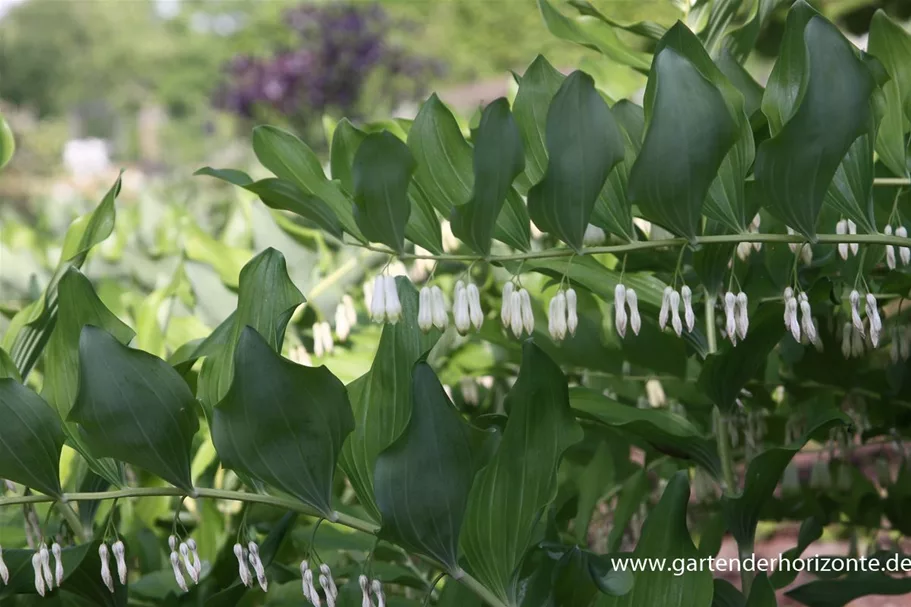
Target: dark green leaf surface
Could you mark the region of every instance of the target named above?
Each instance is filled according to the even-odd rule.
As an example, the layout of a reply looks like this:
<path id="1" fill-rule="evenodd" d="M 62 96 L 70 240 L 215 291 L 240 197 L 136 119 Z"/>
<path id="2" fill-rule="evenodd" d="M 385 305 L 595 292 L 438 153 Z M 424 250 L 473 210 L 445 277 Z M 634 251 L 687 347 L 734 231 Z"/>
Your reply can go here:
<path id="1" fill-rule="evenodd" d="M 331 496 L 332 484 L 339 452 L 345 439 L 353 429 L 354 422 L 344 385 L 324 367 L 315 368 L 303 367 L 283 358 L 252 328 L 244 327 L 235 352 L 235 372 L 229 392 L 214 408 L 211 425 L 212 440 L 225 467 L 242 472 L 299 499 L 328 517 L 332 517 Z"/>
<path id="2" fill-rule="evenodd" d="M 258 126 L 253 131 L 253 150 L 261 164 L 281 179 L 292 182 L 305 193 L 322 200 L 332 211 L 345 231 L 357 239 L 362 240 L 362 235 L 354 219 L 352 200 L 334 183 L 326 177 L 318 157 L 305 143 L 287 131 L 271 126 Z"/>
<path id="3" fill-rule="evenodd" d="M 739 590 L 729 582 L 723 579 L 717 578 L 714 581 L 714 593 L 712 601 L 712 607 L 745 607 L 746 600 Z"/>
<path id="4" fill-rule="evenodd" d="M 521 133 L 526 160 L 525 171 L 529 181 L 533 184 L 539 182 L 544 176 L 547 166 L 547 152 L 545 144 L 545 128 L 548 109 L 554 96 L 559 89 L 565 77 L 549 63 L 544 56 L 539 55 L 529 66 L 520 81 L 517 94 L 513 104 L 513 113 Z"/>
<path id="5" fill-rule="evenodd" d="M 782 561 L 786 559 L 792 561 L 799 559 L 805 550 L 814 542 L 821 538 L 824 531 L 824 525 L 817 516 L 811 516 L 802 522 L 798 534 L 797 545 L 789 549 L 782 554 Z M 791 584 L 798 576 L 797 566 L 793 565 L 790 567 L 780 566 L 771 574 L 770 581 L 775 588 L 782 588 Z"/>
<path id="6" fill-rule="evenodd" d="M 380 242 L 401 253 L 404 249 L 405 227 L 411 212 L 408 190 L 416 164 L 406 144 L 387 131 L 367 135 L 356 152 L 352 167 L 355 207 L 355 219 L 362 232 L 370 241 Z"/>
<path id="7" fill-rule="evenodd" d="M 79 344 L 79 392 L 67 419 L 79 424 L 81 435 L 94 457 L 111 457 L 147 470 L 180 488 L 192 491 L 190 476 L 190 443 L 198 427 L 195 399 L 188 386 L 177 372 L 162 360 L 145 352 L 129 349 L 104 330 L 88 325 L 82 329 Z"/>
<path id="8" fill-rule="evenodd" d="M 627 100 L 621 100 L 610 109 L 620 129 L 624 145 L 624 158 L 610 173 L 606 182 L 597 199 L 591 218 L 591 223 L 603 229 L 610 234 L 614 234 L 628 241 L 636 241 L 636 235 L 632 220 L 632 210 L 627 191 L 629 173 L 641 148 L 642 138 L 644 130 L 644 113 L 643 108 Z"/>
<path id="9" fill-rule="evenodd" d="M 229 333 L 222 333 L 220 327 L 204 344 L 208 355 L 200 371 L 198 394 L 207 411 L 226 394 L 232 381 L 234 360 L 234 349 L 245 326 L 250 326 L 266 339 L 274 351 L 279 352 L 284 339 L 285 329 L 295 309 L 306 300 L 289 278 L 284 256 L 275 249 L 268 248 L 249 261 L 240 272 L 237 310 L 233 313 Z"/>
<path id="10" fill-rule="evenodd" d="M 377 458 L 374 479 L 377 505 L 383 520 L 381 536 L 391 539 L 441 563 L 451 572 L 458 571 L 458 540 L 474 475 L 483 462 L 478 444 L 491 435 L 470 427 L 459 415 L 430 366 L 423 362 L 415 364 L 412 381 L 413 403 L 410 420 L 403 434 Z"/>
<path id="11" fill-rule="evenodd" d="M 570 411 L 566 378 L 558 366 L 529 339 L 523 346 L 523 358 L 517 381 L 507 396 L 505 406 L 509 416 L 500 446 L 489 465 L 479 473 L 473 486 L 461 539 L 461 544 L 471 571 L 497 596 L 505 600 L 513 595 L 518 566 L 531 542 L 543 509 L 553 498 L 556 492 L 556 470 L 564 451 L 582 438 L 582 431 Z"/>
<path id="12" fill-rule="evenodd" d="M 739 136 L 738 119 L 725 96 L 728 85 L 693 34 L 681 22 L 671 28 L 659 44 L 651 70 L 645 98 L 645 110 L 647 129 L 643 146 L 629 175 L 629 193 L 631 201 L 638 205 L 644 216 L 677 234 L 692 239 L 700 232 L 703 201 L 725 158 Z"/>
<path id="13" fill-rule="evenodd" d="M 766 573 L 762 572 L 757 575 L 753 582 L 745 607 L 777 607 L 778 603 L 776 598 L 775 591 Z"/>
<path id="14" fill-rule="evenodd" d="M 578 499 L 577 514 L 573 525 L 575 537 L 578 542 L 586 542 L 590 523 L 595 508 L 598 502 L 612 483 L 615 472 L 610 448 L 605 441 L 601 441 L 596 449 L 592 458 L 578 477 Z"/>
<path id="15" fill-rule="evenodd" d="M 573 388 L 570 393 L 571 401 L 574 412 L 589 419 L 632 434 L 648 442 L 658 450 L 674 457 L 692 460 L 716 477 L 720 477 L 721 467 L 713 438 L 702 435 L 687 419 L 663 409 L 641 409 L 619 403 L 597 392 L 583 388 Z"/>
<path id="16" fill-rule="evenodd" d="M 556 236 L 577 250 L 581 250 L 583 234 L 589 223 L 595 203 L 611 170 L 624 158 L 624 147 L 619 128 L 607 105 L 596 89 L 590 76 L 578 71 L 566 78 L 554 97 L 547 114 L 546 143 L 548 163 L 544 178 L 530 190 L 528 196 L 529 215 L 539 228 Z"/>
<path id="17" fill-rule="evenodd" d="M 650 487 L 648 475 L 644 468 L 640 468 L 631 475 L 624 483 L 619 495 L 616 507 L 612 514 L 614 523 L 608 535 L 607 544 L 608 553 L 616 552 L 620 547 L 626 528 L 633 515 L 639 511 L 641 502 L 647 497 Z"/>
<path id="18" fill-rule="evenodd" d="M 842 607 L 861 597 L 872 595 L 880 595 L 899 596 L 911 593 L 911 578 L 905 577 L 893 577 L 881 571 L 876 572 L 866 571 L 848 573 L 844 577 L 836 579 L 818 579 L 790 590 L 786 594 L 789 598 L 809 607 Z"/>
<path id="19" fill-rule="evenodd" d="M 417 327 L 418 293 L 407 278 L 397 278 L 396 283 L 403 311 L 398 324 L 385 324 L 370 371 L 347 386 L 350 402 L 355 416 L 355 429 L 344 445 L 340 462 L 367 513 L 378 522 L 382 520 L 374 495 L 374 472 L 378 455 L 395 442 L 405 429 L 412 412 L 412 367 L 439 339 L 440 333 L 434 329 L 426 335 Z"/>
<path id="20" fill-rule="evenodd" d="M 911 35 L 902 27 L 890 19 L 883 10 L 879 9 L 874 15 L 869 27 L 868 51 L 880 61 L 890 76 L 890 80 L 882 86 L 885 103 L 885 109 L 881 125 L 876 138 L 875 149 L 883 163 L 894 173 L 899 176 L 907 176 L 909 169 L 907 153 L 908 145 L 908 128 L 911 115 Z"/>
<path id="21" fill-rule="evenodd" d="M 499 98 L 484 109 L 474 140 L 474 183 L 472 195 L 468 202 L 454 207 L 450 219 L 454 235 L 483 255 L 488 255 L 495 224 L 516 177 L 523 171 L 525 163 L 521 137 L 518 127 L 505 98 Z"/>
<path id="22" fill-rule="evenodd" d="M 836 171 L 831 184 L 826 193 L 825 201 L 843 216 L 854 221 L 860 231 L 868 233 L 877 233 L 873 211 L 873 198 L 872 194 L 874 174 L 873 144 L 876 129 L 872 127 L 870 131 L 862 135 L 853 143 Z"/>
<path id="23" fill-rule="evenodd" d="M 62 492 L 59 480 L 59 462 L 61 450 L 65 439 L 60 420 L 51 407 L 33 391 L 11 378 L 0 378 L 0 417 L 3 421 L 0 431 L 0 477 L 22 484 L 52 496 L 60 496 Z"/>
<path id="24" fill-rule="evenodd" d="M 664 558 L 670 562 L 676 559 L 696 560 L 702 555 L 693 543 L 688 530 L 686 516 L 690 490 L 687 471 L 679 471 L 671 478 L 658 504 L 650 513 L 642 529 L 642 535 L 633 554 L 633 558 Z M 604 596 L 597 602 L 598 607 L 709 607 L 712 602 L 713 590 L 712 573 L 708 570 L 687 572 L 680 577 L 671 570 L 660 571 L 656 568 L 634 573 L 633 587 L 629 593 L 620 597 Z"/>
<path id="25" fill-rule="evenodd" d="M 817 14 L 811 7 L 801 0 L 791 8 L 779 57 L 771 75 L 761 107 L 769 120 L 773 137 L 760 144 L 757 152 L 755 174 L 763 194 L 763 204 L 789 226 L 810 238 L 815 238 L 816 223 L 825 195 L 840 164 L 857 138 L 870 131 L 872 123 L 870 100 L 875 84 L 872 74 L 837 28 Z"/>
<path id="26" fill-rule="evenodd" d="M 791 446 L 773 447 L 765 450 L 750 461 L 744 480 L 744 490 L 735 497 L 725 497 L 722 502 L 729 529 L 739 544 L 748 546 L 752 544 L 761 509 L 773 493 L 786 467 L 793 457 L 811 437 L 824 430 L 836 425 L 850 425 L 850 419 L 838 409 L 827 409 L 816 414 L 807 425 L 808 430 L 804 437 Z"/>
<path id="27" fill-rule="evenodd" d="M 735 346 L 726 341 L 719 351 L 707 357 L 700 372 L 697 386 L 724 412 L 731 411 L 742 389 L 763 367 L 769 354 L 780 341 L 785 329 L 782 322 L 783 306 L 779 304 L 764 303 L 753 315 L 746 338 Z"/>
<path id="28" fill-rule="evenodd" d="M 352 173 L 352 167 L 357 150 L 367 135 L 366 132 L 354 126 L 347 118 L 343 118 L 337 125 L 333 133 L 330 152 L 330 170 L 332 179 L 341 183 L 345 191 L 352 195 L 354 191 L 354 183 Z"/>
<path id="29" fill-rule="evenodd" d="M 0 379 L 5 378 L 10 378 L 20 382 L 21 380 L 18 370 L 12 360 L 4 349 L 0 348 Z"/>

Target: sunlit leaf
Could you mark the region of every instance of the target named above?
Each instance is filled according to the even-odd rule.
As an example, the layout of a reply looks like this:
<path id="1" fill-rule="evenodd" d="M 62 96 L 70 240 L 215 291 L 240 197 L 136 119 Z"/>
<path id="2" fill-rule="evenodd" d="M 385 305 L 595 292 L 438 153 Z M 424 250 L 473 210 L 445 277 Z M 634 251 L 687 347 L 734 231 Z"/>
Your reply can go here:
<path id="1" fill-rule="evenodd" d="M 911 34 L 893 20 L 880 8 L 873 16 L 869 28 L 868 51 L 881 62 L 890 76 L 890 80 L 884 84 L 882 89 L 885 102 L 885 111 L 876 139 L 875 148 L 880 158 L 890 171 L 899 176 L 908 176 L 909 164 L 907 155 L 909 122 L 911 118 L 911 63 L 908 58 L 911 57 Z"/>

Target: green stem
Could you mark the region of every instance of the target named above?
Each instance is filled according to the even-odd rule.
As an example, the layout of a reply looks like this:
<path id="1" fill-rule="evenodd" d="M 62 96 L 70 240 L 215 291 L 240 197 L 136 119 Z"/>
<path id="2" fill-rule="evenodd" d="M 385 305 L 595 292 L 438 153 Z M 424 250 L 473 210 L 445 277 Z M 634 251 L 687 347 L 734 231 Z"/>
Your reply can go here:
<path id="1" fill-rule="evenodd" d="M 681 247 L 687 244 L 701 245 L 708 244 L 735 244 L 743 242 L 756 243 L 807 243 L 811 241 L 799 234 L 742 233 L 736 234 L 697 236 L 692 242 L 683 238 L 674 238 L 650 241 L 640 241 L 617 245 L 612 245 L 586 248 L 579 252 L 566 248 L 483 257 L 469 254 L 451 254 L 439 255 L 406 253 L 398 254 L 387 248 L 368 244 L 350 243 L 351 245 L 393 256 L 406 260 L 417 259 L 426 259 L 440 261 L 460 261 L 464 262 L 487 261 L 493 263 L 539 259 L 564 258 L 576 255 L 619 254 L 651 250 L 661 248 L 670 248 Z M 893 235 L 875 234 L 818 234 L 815 242 L 819 244 L 829 244 L 848 243 L 888 245 L 911 247 L 911 238 L 904 238 Z"/>
<path id="2" fill-rule="evenodd" d="M 0 507 L 25 504 L 58 502 L 62 514 L 75 532 L 87 540 L 91 537 L 80 523 L 78 517 L 68 503 L 72 502 L 137 497 L 186 497 L 187 491 L 172 487 L 156 487 L 152 488 L 131 488 L 99 492 L 81 492 L 67 493 L 59 500 L 55 497 L 37 494 L 0 498 Z M 198 497 L 229 500 L 270 505 L 318 517 L 324 516 L 311 507 L 289 498 L 244 492 L 223 490 L 208 488 L 196 488 L 192 495 Z M 492 607 L 509 607 L 468 573 L 460 571 L 456 579 Z M 376 535 L 381 528 L 375 523 L 335 511 L 330 520 L 347 527 L 370 534 Z"/>
<path id="3" fill-rule="evenodd" d="M 92 532 L 91 528 L 87 529 L 83 526 L 76 511 L 68 503 L 62 502 L 56 502 L 57 509 L 65 520 L 75 535 L 83 539 L 83 541 L 91 541 L 92 537 Z"/>

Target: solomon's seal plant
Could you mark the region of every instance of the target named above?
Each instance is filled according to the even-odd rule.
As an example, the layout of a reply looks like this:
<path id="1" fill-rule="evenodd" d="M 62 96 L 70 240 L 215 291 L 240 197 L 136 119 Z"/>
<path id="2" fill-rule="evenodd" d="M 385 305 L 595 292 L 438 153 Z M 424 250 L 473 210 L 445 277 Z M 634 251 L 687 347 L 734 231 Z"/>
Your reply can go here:
<path id="1" fill-rule="evenodd" d="M 132 307 L 119 304 L 85 262 L 114 229 L 120 182 L 68 232 L 53 280 L 11 320 L 0 354 L 0 476 L 10 482 L 0 505 L 17 530 L 2 538 L 0 597 L 47 594 L 67 604 L 280 605 L 421 605 L 702 607 L 776 604 L 776 589 L 805 605 L 839 605 L 856 596 L 911 592 L 908 579 L 852 571 L 796 581 L 796 573 L 740 571 L 738 579 L 715 579 L 709 570 L 628 569 L 630 558 L 694 561 L 718 554 L 725 540 L 745 558 L 752 553 L 761 521 L 800 528 L 785 559 L 796 560 L 824 533 L 847 539 L 848 554 L 888 560 L 911 525 L 906 440 L 911 403 L 908 133 L 911 115 L 911 35 L 880 11 L 873 18 L 866 52 L 802 0 L 789 8 L 780 54 L 764 89 L 742 66 L 771 10 L 722 2 L 672 9 L 673 18 L 628 23 L 596 3 L 570 2 L 572 14 L 538 0 L 550 31 L 585 46 L 645 84 L 644 104 L 611 98 L 602 79 L 579 70 L 565 76 L 540 56 L 516 79 L 517 93 L 484 106 L 469 129 L 433 94 L 413 118 L 360 127 L 345 119 L 331 126 L 328 175 L 312 147 L 286 130 L 264 125 L 253 130 L 253 152 L 272 177 L 256 180 L 239 170 L 204 168 L 198 173 L 228 182 L 244 195 L 257 230 L 274 229 L 235 265 L 209 254 L 229 306 L 216 325 L 174 345 L 161 324 L 200 313 L 209 293 L 193 278 L 203 247 L 190 247 L 172 283 Z M 166 300 L 185 315 L 158 314 Z"/>

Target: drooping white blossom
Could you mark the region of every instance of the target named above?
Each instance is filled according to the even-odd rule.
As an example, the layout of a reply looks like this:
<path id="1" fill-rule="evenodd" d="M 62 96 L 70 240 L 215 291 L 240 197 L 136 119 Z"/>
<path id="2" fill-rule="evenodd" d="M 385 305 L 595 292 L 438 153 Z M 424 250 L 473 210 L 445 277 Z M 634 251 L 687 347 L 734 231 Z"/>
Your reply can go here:
<path id="1" fill-rule="evenodd" d="M 171 551 L 169 557 L 172 568 L 173 575 L 178 586 L 182 591 L 186 592 L 188 591 L 188 587 L 180 567 L 180 558 L 177 551 Z M 113 584 L 109 588 L 113 593 Z M 108 573 L 109 577 L 110 573 Z"/>
<path id="2" fill-rule="evenodd" d="M 385 301 L 385 312 L 386 320 L 395 325 L 401 317 L 402 311 L 402 306 L 398 294 L 396 280 L 394 276 L 388 275 L 384 277 Z"/>
<path id="3" fill-rule="evenodd" d="M 110 569 L 109 558 L 110 555 L 108 547 L 106 543 L 102 542 L 99 546 L 98 550 L 101 566 L 101 577 L 105 585 L 111 593 L 114 593 L 114 587 L 113 580 Z M 176 554 L 173 551 L 172 554 Z"/>
<path id="4" fill-rule="evenodd" d="M 185 570 L 194 584 L 197 584 L 199 580 L 198 574 L 192 564 L 189 554 L 189 547 L 186 542 L 181 542 L 179 546 L 179 551 L 183 564 Z"/>
<path id="5" fill-rule="evenodd" d="M 748 298 L 745 292 L 739 292 L 736 297 L 735 314 L 735 320 L 737 335 L 741 340 L 745 339 L 749 327 L 748 304 Z"/>
<path id="6" fill-rule="evenodd" d="M 863 356 L 865 348 L 865 343 L 864 334 L 852 326 L 851 351 L 852 357 L 858 358 Z"/>
<path id="7" fill-rule="evenodd" d="M 521 303 L 521 310 L 522 322 L 524 329 L 529 335 L 533 335 L 535 324 L 534 317 L 529 292 L 523 288 L 519 292 Z"/>
<path id="8" fill-rule="evenodd" d="M 5 562 L 2 555 L 2 547 L 0 547 L 0 578 L 4 585 L 9 583 L 9 572 L 8 567 Z"/>
<path id="9" fill-rule="evenodd" d="M 453 301 L 453 317 L 454 325 L 459 334 L 463 335 L 467 334 L 471 326 L 467 291 L 463 282 L 461 280 L 456 283 Z"/>
<path id="10" fill-rule="evenodd" d="M 678 336 L 682 335 L 683 325 L 680 314 L 680 293 L 673 289 L 669 296 L 669 306 L 671 313 L 671 323 L 674 330 Z"/>
<path id="11" fill-rule="evenodd" d="M 322 576 L 320 579 L 321 586 L 326 590 L 327 596 L 332 596 L 333 599 L 336 599 L 338 595 L 338 590 L 329 565 L 325 564 L 320 564 L 320 572 L 326 579 L 328 587 L 322 582 Z"/>
<path id="12" fill-rule="evenodd" d="M 201 574 L 202 567 L 202 563 L 199 556 L 198 552 L 198 548 L 196 543 L 194 539 L 190 538 L 187 541 L 187 542 L 193 567 L 197 574 L 197 576 Z"/>
<path id="13" fill-rule="evenodd" d="M 311 598 L 310 591 L 310 585 L 307 580 L 307 574 L 310 570 L 308 561 L 306 559 L 301 561 L 300 568 L 302 587 L 302 592 L 305 599 L 312 604 L 313 602 Z"/>
<path id="14" fill-rule="evenodd" d="M 570 288 L 566 291 L 567 317 L 567 329 L 571 335 L 575 335 L 576 330 L 578 326 L 577 295 L 574 289 Z"/>
<path id="15" fill-rule="evenodd" d="M 447 305 L 441 289 L 437 286 L 431 287 L 432 311 L 432 315 L 433 325 L 443 331 L 448 325 L 449 319 Z"/>
<path id="16" fill-rule="evenodd" d="M 55 560 L 55 577 L 54 575 L 55 582 L 58 587 L 62 584 L 65 574 L 62 557 L 62 549 L 59 543 L 55 542 L 51 545 L 51 550 Z"/>
<path id="17" fill-rule="evenodd" d="M 382 323 L 385 319 L 386 307 L 385 297 L 386 293 L 385 286 L 385 277 L 382 275 L 377 275 L 374 280 L 373 287 L 371 292 L 372 296 L 369 306 L 371 318 L 374 322 Z"/>
<path id="18" fill-rule="evenodd" d="M 41 556 L 39 552 L 35 552 L 31 558 L 31 562 L 34 572 L 34 583 L 37 593 L 42 597 L 44 597 L 46 593 L 45 581 L 41 569 Z"/>
<path id="19" fill-rule="evenodd" d="M 304 572 L 304 583 L 307 588 L 307 592 L 310 602 L 316 607 L 321 607 L 321 601 L 320 596 L 313 582 L 313 571 L 310 569 Z"/>
<path id="20" fill-rule="evenodd" d="M 559 341 L 564 339 L 567 331 L 567 304 L 566 295 L 561 288 L 551 300 L 549 305 L 548 322 L 548 329 L 552 339 Z"/>
<path id="21" fill-rule="evenodd" d="M 838 254 L 843 260 L 847 260 L 849 253 L 849 244 L 841 241 L 837 246 Z M 847 234 L 847 220 L 841 219 L 836 224 L 836 233 L 839 235 L 843 235 Z"/>
<path id="22" fill-rule="evenodd" d="M 479 404 L 480 396 L 478 388 L 478 385 L 472 377 L 465 376 L 460 379 L 460 389 L 463 399 L 466 404 L 473 405 Z"/>
<path id="23" fill-rule="evenodd" d="M 127 567 L 125 559 L 125 548 L 124 544 L 121 540 L 117 540 L 111 547 L 111 550 L 115 558 L 115 563 L 117 568 L 118 576 L 121 584 L 124 585 L 127 583 Z"/>
<path id="24" fill-rule="evenodd" d="M 334 343 L 331 332 L 331 328 L 328 322 L 322 321 L 315 323 L 312 327 L 312 334 L 314 345 L 314 354 L 318 357 L 322 357 L 330 353 L 334 350 Z"/>
<path id="25" fill-rule="evenodd" d="M 614 299 L 615 325 L 617 333 L 621 338 L 625 337 L 628 321 L 628 317 L 626 311 L 626 287 L 622 284 L 616 284 L 614 292 Z"/>
<path id="26" fill-rule="evenodd" d="M 483 324 L 484 318 L 484 314 L 481 306 L 480 295 L 478 288 L 474 283 L 469 282 L 466 288 L 468 297 L 469 314 L 472 326 L 477 330 L 480 330 Z"/>
<path id="27" fill-rule="evenodd" d="M 248 544 L 248 559 L 255 572 L 257 579 L 259 585 L 264 592 L 268 592 L 268 582 L 263 564 L 259 556 L 258 547 L 255 542 L 251 541 Z"/>
<path id="28" fill-rule="evenodd" d="M 168 544 L 171 551 L 176 551 L 177 549 L 178 543 L 179 541 L 177 537 L 178 536 L 171 534 L 168 539 Z"/>
<path id="29" fill-rule="evenodd" d="M 849 219 L 847 221 L 848 234 L 855 235 L 857 234 L 857 228 L 856 223 Z M 854 242 L 849 245 L 852 255 L 857 255 L 859 250 L 859 244 L 856 242 Z"/>
<path id="30" fill-rule="evenodd" d="M 442 243 L 444 252 L 449 253 L 457 250 L 460 246 L 460 241 L 454 234 L 452 231 L 450 222 L 448 220 L 444 220 L 441 224 Z"/>
<path id="31" fill-rule="evenodd" d="M 899 249 L 899 256 L 903 265 L 907 265 L 911 264 L 911 247 L 901 246 Z M 898 226 L 895 230 L 895 235 L 902 238 L 908 238 L 908 230 L 903 226 Z"/>
<path id="32" fill-rule="evenodd" d="M 430 287 L 424 286 L 419 291 L 418 325 L 421 330 L 426 333 L 433 327 L 433 301 Z"/>
<path id="33" fill-rule="evenodd" d="M 319 575 L 318 579 L 321 587 L 325 592 L 327 603 L 327 607 L 335 607 L 335 597 L 330 593 L 329 588 L 329 579 L 324 575 Z"/>
<path id="34" fill-rule="evenodd" d="M 873 348 L 878 347 L 879 337 L 883 325 L 878 310 L 875 296 L 871 293 L 867 293 L 865 297 L 865 312 L 868 319 L 870 328 L 869 335 Z"/>
<path id="35" fill-rule="evenodd" d="M 681 296 L 683 301 L 684 311 L 684 318 L 687 331 L 692 332 L 695 325 L 695 315 L 692 304 L 692 291 L 689 286 L 683 285 L 681 289 Z"/>
<path id="36" fill-rule="evenodd" d="M 736 301 L 736 297 L 734 293 L 729 291 L 725 293 L 723 300 L 723 305 L 725 317 L 725 332 L 729 340 L 736 345 L 736 318 L 735 313 Z"/>
<path id="37" fill-rule="evenodd" d="M 510 295 L 510 299 L 509 303 L 510 307 L 509 315 L 510 317 L 510 327 L 515 337 L 520 338 L 523 332 L 522 311 L 522 298 L 519 291 L 513 291 Z"/>
<path id="38" fill-rule="evenodd" d="M 894 270 L 896 267 L 896 253 L 894 245 L 885 245 L 886 262 L 887 266 L 890 270 Z M 887 224 L 884 228 L 883 234 L 890 237 L 893 232 L 892 226 Z"/>
<path id="39" fill-rule="evenodd" d="M 511 324 L 511 297 L 514 290 L 514 285 L 510 280 L 503 285 L 501 295 L 502 299 L 501 306 L 501 322 L 504 328 L 509 328 Z"/>
<path id="40" fill-rule="evenodd" d="M 841 336 L 841 350 L 844 358 L 847 359 L 851 358 L 852 354 L 852 334 L 854 330 L 851 323 L 845 323 L 843 326 Z"/>
<path id="41" fill-rule="evenodd" d="M 659 319 L 658 317 L 659 326 L 662 330 L 666 327 L 670 313 L 670 296 L 674 289 L 670 286 L 666 286 L 663 292 L 661 306 L 659 312 Z"/>
<path id="42" fill-rule="evenodd" d="M 583 244 L 586 246 L 595 246 L 603 244 L 606 240 L 606 235 L 603 229 L 600 228 L 591 224 L 588 224 L 583 235 Z"/>
<path id="43" fill-rule="evenodd" d="M 629 321 L 630 327 L 635 335 L 638 335 L 641 327 L 641 319 L 638 307 L 638 296 L 633 288 L 626 289 L 626 301 L 629 308 Z"/>
<path id="44" fill-rule="evenodd" d="M 233 551 L 238 563 L 238 572 L 240 580 L 245 586 L 250 587 L 252 586 L 252 577 L 247 562 L 247 557 L 243 545 L 237 542 L 233 547 Z"/>
<path id="45" fill-rule="evenodd" d="M 855 289 L 850 292 L 849 299 L 851 310 L 851 316 L 853 325 L 856 331 L 863 335 L 864 335 L 864 326 L 860 314 L 859 308 L 860 296 L 859 292 Z"/>
<path id="46" fill-rule="evenodd" d="M 339 340 L 342 342 L 346 341 L 350 334 L 353 324 L 350 319 L 347 308 L 344 303 L 340 302 L 336 307 L 334 316 L 335 326 L 335 333 Z"/>
<path id="47" fill-rule="evenodd" d="M 54 587 L 54 577 L 50 565 L 50 552 L 46 544 L 42 543 L 39 548 L 39 553 L 41 557 L 41 562 L 42 572 L 45 582 L 45 584 L 48 590 L 52 590 Z"/>
<path id="48" fill-rule="evenodd" d="M 375 597 L 377 598 L 377 607 L 385 607 L 385 596 L 383 591 L 381 582 L 377 579 L 373 579 L 371 583 L 371 588 Z"/>
<path id="49" fill-rule="evenodd" d="M 800 320 L 802 332 L 810 342 L 814 343 L 818 340 L 818 336 L 815 324 L 813 321 L 811 307 L 805 293 L 800 293 L 799 306 L 801 315 Z"/>
<path id="50" fill-rule="evenodd" d="M 358 577 L 359 584 L 362 592 L 362 607 L 374 607 L 373 601 L 370 596 L 370 591 L 368 578 L 363 574 Z"/>

